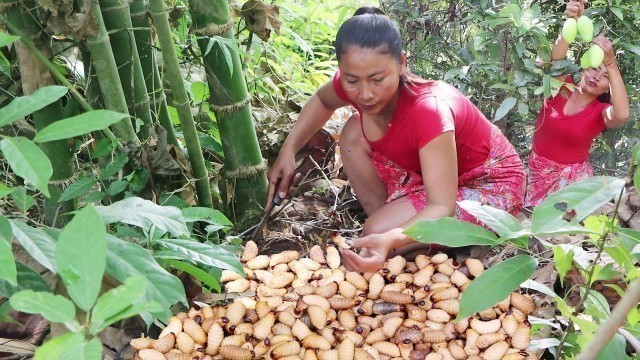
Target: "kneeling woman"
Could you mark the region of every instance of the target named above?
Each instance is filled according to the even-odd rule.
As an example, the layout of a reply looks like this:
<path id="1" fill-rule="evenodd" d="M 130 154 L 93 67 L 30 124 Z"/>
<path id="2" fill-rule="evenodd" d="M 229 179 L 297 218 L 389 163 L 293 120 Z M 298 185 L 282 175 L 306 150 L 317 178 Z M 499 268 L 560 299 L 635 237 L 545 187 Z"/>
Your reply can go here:
<path id="1" fill-rule="evenodd" d="M 350 270 L 373 271 L 380 269 L 387 257 L 416 245 L 402 232 L 417 221 L 451 216 L 475 223 L 475 218 L 456 206 L 456 201 L 464 199 L 476 200 L 515 214 L 522 206 L 525 189 L 524 168 L 513 147 L 503 135 L 465 96 L 452 86 L 440 81 L 427 80 L 407 74 L 398 26 L 377 8 L 361 8 L 340 27 L 335 44 L 339 70 L 332 81 L 320 88 L 303 108 L 297 122 L 288 136 L 269 175 L 269 202 L 276 190 L 282 196 L 287 192 L 294 170 L 295 154 L 330 117 L 334 110 L 342 106 L 353 105 L 359 113 L 348 120 L 340 136 L 341 155 L 349 181 L 368 216 L 364 226 L 364 237 L 354 240 L 352 246 L 363 250 L 360 254 L 350 251 L 343 252 L 343 262 Z"/>

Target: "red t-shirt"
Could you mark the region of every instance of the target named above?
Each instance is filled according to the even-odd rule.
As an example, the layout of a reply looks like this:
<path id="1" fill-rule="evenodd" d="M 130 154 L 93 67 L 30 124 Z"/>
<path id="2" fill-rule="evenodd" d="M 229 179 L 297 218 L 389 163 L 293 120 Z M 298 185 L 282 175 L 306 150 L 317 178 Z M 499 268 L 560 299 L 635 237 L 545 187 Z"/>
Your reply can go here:
<path id="1" fill-rule="evenodd" d="M 606 128 L 602 115 L 603 110 L 611 104 L 599 102 L 596 98 L 581 111 L 572 115 L 564 115 L 564 108 L 571 94 L 570 90 L 565 87 L 554 97 L 545 99 L 536 124 L 536 128 L 533 138 L 533 151 L 543 157 L 564 164 L 579 163 L 587 161 L 589 157 L 589 151 L 595 138 Z M 568 77 L 565 82 L 573 84 L 572 78 Z"/>
<path id="2" fill-rule="evenodd" d="M 454 131 L 458 161 L 458 174 L 460 175 L 484 163 L 488 156 L 490 147 L 491 124 L 472 102 L 453 86 L 441 81 L 430 81 L 426 84 L 412 85 L 401 88 L 396 108 L 388 129 L 381 139 L 374 141 L 368 141 L 372 149 L 381 153 L 401 167 L 414 172 L 421 173 L 419 150 L 433 139 L 446 131 Z M 337 72 L 333 80 L 333 86 L 338 96 L 360 110 L 347 96 L 340 80 L 340 73 Z"/>

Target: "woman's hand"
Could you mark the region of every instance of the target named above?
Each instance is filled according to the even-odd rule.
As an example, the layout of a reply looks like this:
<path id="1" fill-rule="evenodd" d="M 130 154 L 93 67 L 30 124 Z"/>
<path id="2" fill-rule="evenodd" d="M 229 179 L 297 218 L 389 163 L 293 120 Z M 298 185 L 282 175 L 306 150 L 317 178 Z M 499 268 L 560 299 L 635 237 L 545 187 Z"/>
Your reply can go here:
<path id="1" fill-rule="evenodd" d="M 360 249 L 358 253 L 352 250 L 348 250 L 340 249 L 342 256 L 342 263 L 349 271 L 370 272 L 376 272 L 382 268 L 389 254 L 394 248 L 395 241 L 405 237 L 401 231 L 403 229 L 395 229 L 385 233 L 368 235 L 352 241 L 349 244 L 352 249 Z"/>
<path id="2" fill-rule="evenodd" d="M 577 19 L 578 18 L 583 14 L 584 10 L 584 1 L 582 0 L 570 0 L 567 5 L 566 8 L 565 13 L 568 17 Z"/>
<path id="3" fill-rule="evenodd" d="M 610 40 L 602 36 L 598 36 L 598 37 L 592 40 L 592 42 L 600 47 L 604 52 L 604 57 L 603 64 L 606 66 L 612 65 L 615 61 L 615 53 L 612 44 Z"/>
<path id="4" fill-rule="evenodd" d="M 284 199 L 291 185 L 295 170 L 295 154 L 284 148 L 282 148 L 274 164 L 269 171 L 267 176 L 269 181 L 268 190 L 268 194 L 266 206 L 268 206 L 273 200 L 275 192 L 278 191 L 280 198 Z"/>

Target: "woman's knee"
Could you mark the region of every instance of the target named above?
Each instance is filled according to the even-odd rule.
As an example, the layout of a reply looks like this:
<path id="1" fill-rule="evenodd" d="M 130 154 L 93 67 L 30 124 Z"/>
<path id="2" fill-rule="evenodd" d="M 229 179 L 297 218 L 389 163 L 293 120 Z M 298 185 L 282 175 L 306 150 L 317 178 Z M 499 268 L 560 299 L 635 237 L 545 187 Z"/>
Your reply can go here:
<path id="1" fill-rule="evenodd" d="M 359 115 L 356 114 L 351 116 L 343 128 L 340 135 L 340 146 L 343 152 L 352 151 L 350 150 L 356 149 L 360 146 L 364 145 L 364 137 L 360 123 Z"/>

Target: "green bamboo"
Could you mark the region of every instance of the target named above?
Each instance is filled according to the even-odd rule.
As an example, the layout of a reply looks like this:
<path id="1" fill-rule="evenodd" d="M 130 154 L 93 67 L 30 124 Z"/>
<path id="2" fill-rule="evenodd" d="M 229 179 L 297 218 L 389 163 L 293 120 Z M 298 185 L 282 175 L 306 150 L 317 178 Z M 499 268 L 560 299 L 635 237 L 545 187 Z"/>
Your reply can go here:
<path id="1" fill-rule="evenodd" d="M 168 17 L 163 0 L 150 0 L 149 4 L 152 17 L 157 33 L 160 45 L 163 52 L 163 58 L 166 72 L 166 76 L 171 86 L 173 97 L 178 113 L 194 175 L 196 178 L 196 189 L 198 197 L 198 202 L 201 206 L 208 207 L 213 207 L 211 192 L 208 175 L 193 117 L 191 113 L 190 103 L 180 70 L 178 61 L 173 42 L 171 30 L 169 24 Z"/>
<path id="2" fill-rule="evenodd" d="M 153 122 L 150 109 L 150 101 L 135 41 L 129 9 L 129 0 L 99 0 L 105 27 L 108 31 L 112 49 L 116 49 L 114 56 L 120 77 L 120 81 L 130 110 L 129 113 L 142 120 L 141 131 L 142 140 L 148 139 Z"/>
<path id="3" fill-rule="evenodd" d="M 87 35 L 86 40 L 87 46 L 91 54 L 93 65 L 96 71 L 106 108 L 110 110 L 122 113 L 129 113 L 127 104 L 122 86 L 120 82 L 117 68 L 112 49 L 109 43 L 109 38 L 104 23 L 98 2 L 93 0 L 91 3 L 91 13 L 96 19 L 98 26 L 98 34 L 94 35 Z M 130 119 L 124 119 L 113 126 L 114 133 L 122 140 L 136 144 L 140 144 Z M 81 8 L 84 0 L 77 0 Z"/>
<path id="4" fill-rule="evenodd" d="M 266 198 L 267 189 L 266 168 L 260 150 L 253 121 L 249 95 L 242 69 L 242 65 L 237 51 L 230 49 L 232 57 L 232 69 L 228 64 L 221 44 L 212 46 L 209 50 L 209 44 L 212 36 L 219 36 L 233 40 L 233 21 L 230 15 L 228 0 L 189 0 L 189 7 L 193 23 L 193 30 L 199 38 L 198 44 L 204 57 L 204 63 L 208 78 L 212 105 L 218 124 L 224 151 L 224 172 L 226 179 L 234 185 L 233 202 L 233 215 L 240 228 L 245 227 L 261 213 L 261 206 Z"/>
<path id="5" fill-rule="evenodd" d="M 138 52 L 143 74 L 144 74 L 148 95 L 151 99 L 151 103 L 159 123 L 166 131 L 168 144 L 179 145 L 171 119 L 168 108 L 165 95 L 157 65 L 155 49 L 152 45 L 152 33 L 149 24 L 148 14 L 144 0 L 133 0 L 130 7 L 131 17 Z"/>

